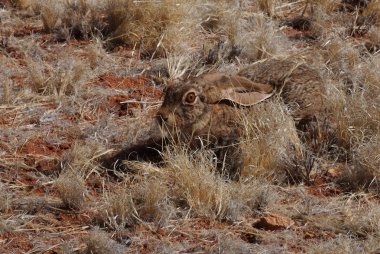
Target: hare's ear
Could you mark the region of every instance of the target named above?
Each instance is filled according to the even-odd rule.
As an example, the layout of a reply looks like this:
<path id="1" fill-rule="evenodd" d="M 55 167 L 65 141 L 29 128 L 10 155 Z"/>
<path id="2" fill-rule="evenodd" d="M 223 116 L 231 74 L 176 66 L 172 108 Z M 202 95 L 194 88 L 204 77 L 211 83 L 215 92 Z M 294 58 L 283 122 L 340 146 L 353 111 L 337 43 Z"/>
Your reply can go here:
<path id="1" fill-rule="evenodd" d="M 242 106 L 250 106 L 258 103 L 270 97 L 274 94 L 274 89 L 272 85 L 253 82 L 247 78 L 241 76 L 235 75 L 230 76 L 219 73 L 215 73 L 211 74 L 206 74 L 204 77 L 206 83 L 210 84 L 209 94 L 207 95 L 209 103 L 217 103 L 221 101 L 227 100 Z"/>

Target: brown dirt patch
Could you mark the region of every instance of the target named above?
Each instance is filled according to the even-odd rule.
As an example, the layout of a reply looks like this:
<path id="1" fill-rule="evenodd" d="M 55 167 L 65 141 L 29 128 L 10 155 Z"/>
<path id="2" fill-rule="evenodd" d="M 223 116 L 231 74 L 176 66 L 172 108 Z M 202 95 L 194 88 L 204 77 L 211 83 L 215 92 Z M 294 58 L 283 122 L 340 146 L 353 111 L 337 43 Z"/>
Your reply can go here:
<path id="1" fill-rule="evenodd" d="M 15 118 L 17 115 L 13 113 L 9 114 L 1 114 L 0 117 L 0 125 L 6 125 L 11 124 L 11 123 Z"/>
<path id="2" fill-rule="evenodd" d="M 343 190 L 338 188 L 333 182 L 332 180 L 333 180 L 331 176 L 327 174 L 328 175 L 322 175 L 318 176 L 314 179 L 314 183 L 313 185 L 308 187 L 307 190 L 310 194 L 315 195 L 313 196 L 324 197 L 335 196 L 343 193 Z"/>
<path id="3" fill-rule="evenodd" d="M 35 167 L 39 170 L 46 171 L 52 170 L 56 168 L 58 164 L 59 159 L 66 149 L 67 150 L 71 145 L 66 143 L 60 144 L 51 144 L 46 141 L 40 137 L 35 137 L 30 139 L 19 149 L 19 153 L 24 154 L 25 156 L 24 160 L 27 165 Z"/>
<path id="4" fill-rule="evenodd" d="M 37 33 L 42 33 L 44 29 L 42 26 L 35 26 L 27 25 L 21 29 L 14 32 L 14 36 L 17 37 L 22 37 Z"/>
<path id="5" fill-rule="evenodd" d="M 116 76 L 112 74 L 104 74 L 97 79 L 93 84 L 115 89 L 123 91 L 123 94 L 120 94 L 108 96 L 106 101 L 101 104 L 98 109 L 99 112 L 104 111 L 108 111 L 116 113 L 120 116 L 124 116 L 126 115 L 133 116 L 136 109 L 142 109 L 153 102 L 158 102 L 162 96 L 162 90 L 152 84 L 152 83 L 149 79 L 142 77 L 122 77 Z"/>
<path id="6" fill-rule="evenodd" d="M 33 246 L 29 238 L 29 234 L 25 233 L 7 233 L 3 234 L 0 234 L 0 239 L 2 243 L 2 247 L 0 247 L 0 249 L 1 253 L 24 253 L 33 248 Z M 17 250 L 17 252 L 12 251 Z"/>

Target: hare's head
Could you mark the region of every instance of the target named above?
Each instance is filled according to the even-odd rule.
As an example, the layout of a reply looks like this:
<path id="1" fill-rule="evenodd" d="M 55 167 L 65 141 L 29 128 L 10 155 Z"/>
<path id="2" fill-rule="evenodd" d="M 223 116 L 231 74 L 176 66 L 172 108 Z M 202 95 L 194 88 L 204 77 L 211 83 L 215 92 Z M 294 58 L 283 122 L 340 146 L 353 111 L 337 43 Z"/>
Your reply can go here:
<path id="1" fill-rule="evenodd" d="M 193 78 L 188 79 L 184 81 L 177 81 L 166 87 L 164 99 L 162 105 L 157 114 L 156 119 L 163 130 L 173 133 L 177 130 L 183 134 L 193 134 L 198 132 L 205 128 L 209 124 L 215 109 L 215 105 L 224 103 L 226 108 L 234 105 L 247 106 L 253 105 L 270 97 L 273 93 L 273 88 L 271 85 L 255 83 L 246 78 L 238 76 L 231 76 L 219 73 L 212 73 Z M 217 119 L 222 126 L 224 119 Z M 221 111 L 224 107 L 219 107 Z M 218 114 L 219 116 L 224 114 Z"/>

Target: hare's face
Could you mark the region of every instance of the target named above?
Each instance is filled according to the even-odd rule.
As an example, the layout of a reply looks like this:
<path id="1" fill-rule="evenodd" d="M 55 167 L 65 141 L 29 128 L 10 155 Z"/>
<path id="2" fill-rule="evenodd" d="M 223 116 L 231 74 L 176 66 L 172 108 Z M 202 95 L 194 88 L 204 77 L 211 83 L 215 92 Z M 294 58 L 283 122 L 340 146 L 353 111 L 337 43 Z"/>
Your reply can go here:
<path id="1" fill-rule="evenodd" d="M 210 105 L 206 103 L 206 99 L 203 94 L 202 87 L 198 85 L 196 81 L 184 83 L 179 83 L 173 84 L 167 87 L 162 105 L 157 114 L 156 119 L 163 130 L 172 134 L 178 131 L 182 134 L 191 134 L 204 127 L 209 122 Z"/>
<path id="2" fill-rule="evenodd" d="M 228 122 L 236 116 L 233 112 L 233 107 L 228 106 L 222 102 L 230 101 L 231 106 L 235 105 L 248 106 L 253 105 L 270 97 L 273 93 L 273 87 L 269 85 L 255 83 L 246 78 L 234 75 L 230 76 L 219 73 L 210 73 L 186 80 L 178 82 L 168 86 L 165 92 L 163 103 L 157 114 L 156 119 L 165 135 L 169 133 L 177 137 L 194 137 L 194 135 L 202 135 L 207 134 L 211 131 L 213 133 L 217 133 L 213 126 L 209 129 L 212 118 L 217 130 L 224 126 L 228 126 Z"/>

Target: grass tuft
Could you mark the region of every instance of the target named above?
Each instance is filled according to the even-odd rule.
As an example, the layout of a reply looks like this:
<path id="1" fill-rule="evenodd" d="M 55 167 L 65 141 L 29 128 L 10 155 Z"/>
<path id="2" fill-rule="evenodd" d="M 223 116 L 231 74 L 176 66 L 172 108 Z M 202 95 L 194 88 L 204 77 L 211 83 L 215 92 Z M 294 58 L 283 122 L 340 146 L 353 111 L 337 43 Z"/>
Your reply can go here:
<path id="1" fill-rule="evenodd" d="M 60 197 L 64 203 L 69 209 L 76 210 L 80 210 L 84 205 L 85 201 L 85 197 L 86 187 L 83 178 L 80 173 L 72 170 L 67 170 L 62 172 L 57 180 L 55 184 L 57 191 Z"/>
<path id="2" fill-rule="evenodd" d="M 1 79 L 2 85 L 2 101 L 1 99 L 2 104 L 7 105 L 9 105 L 11 102 L 11 83 L 9 79 L 7 78 L 3 78 L 5 79 Z"/>
<path id="3" fill-rule="evenodd" d="M 136 223 L 137 213 L 135 206 L 132 199 L 131 193 L 127 190 L 127 186 L 123 187 L 125 188 L 119 187 L 119 188 L 109 192 L 105 192 L 103 197 L 104 201 L 104 205 L 100 211 L 100 220 L 106 225 L 112 229 L 116 230 L 120 230 L 128 226 L 132 226 Z"/>
<path id="4" fill-rule="evenodd" d="M 182 149 L 177 149 L 173 151 L 169 151 L 165 154 L 169 171 L 173 178 L 174 183 L 172 196 L 176 202 L 180 201 L 179 205 L 182 205 L 184 209 L 189 209 L 194 216 L 208 217 L 214 219 L 225 219 L 235 221 L 240 217 L 250 213 L 254 210 L 259 210 L 264 209 L 267 204 L 271 202 L 266 189 L 266 185 L 255 180 L 251 180 L 244 183 L 240 182 L 228 182 L 219 174 L 214 171 L 215 166 L 212 159 L 212 154 L 202 150 L 194 153 L 187 153 L 187 151 Z"/>
<path id="5" fill-rule="evenodd" d="M 99 229 L 94 229 L 96 230 L 92 230 L 87 238 L 86 245 L 86 253 L 89 254 L 104 254 L 113 253 L 118 254 L 125 253 L 126 249 L 126 247 L 125 247 L 109 237 L 108 234 L 107 234 Z"/>
<path id="6" fill-rule="evenodd" d="M 44 95 L 53 95 L 57 97 L 57 98 L 61 98 L 66 95 L 72 95 L 76 93 L 80 88 L 79 84 L 84 76 L 85 75 L 87 66 L 81 62 L 71 59 L 61 59 L 57 60 L 54 66 L 48 65 L 41 62 L 29 59 L 28 64 L 29 75 L 31 82 L 31 87 L 34 92 Z"/>
<path id="7" fill-rule="evenodd" d="M 5 188 L 3 184 L 0 184 L 0 212 L 5 213 L 6 213 L 10 210 L 11 206 L 10 194 L 9 193 L 6 188 Z"/>

